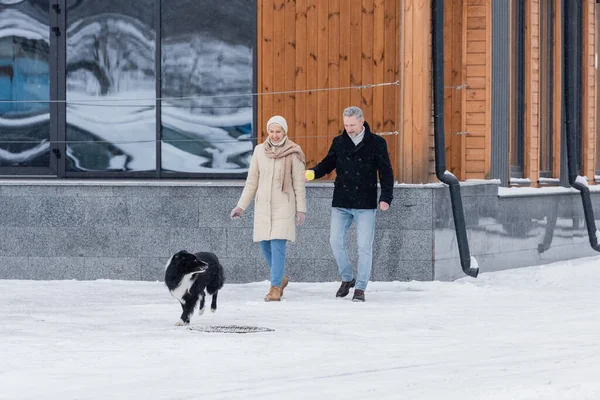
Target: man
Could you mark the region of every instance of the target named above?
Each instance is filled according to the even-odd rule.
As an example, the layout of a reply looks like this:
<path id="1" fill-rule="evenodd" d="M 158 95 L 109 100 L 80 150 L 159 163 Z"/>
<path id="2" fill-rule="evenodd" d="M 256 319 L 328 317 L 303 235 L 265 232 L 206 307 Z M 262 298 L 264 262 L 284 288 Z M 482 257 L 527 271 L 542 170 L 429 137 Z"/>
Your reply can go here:
<path id="1" fill-rule="evenodd" d="M 372 252 L 377 204 L 377 179 L 379 175 L 381 194 L 379 200 L 379 207 L 383 212 L 389 209 L 393 196 L 394 177 L 385 140 L 371 132 L 369 126 L 364 120 L 363 111 L 357 107 L 348 107 L 343 111 L 344 129 L 342 134 L 334 138 L 328 153 L 320 163 L 306 173 L 307 179 L 311 179 L 314 171 L 314 178 L 318 179 L 336 170 L 332 208 L 330 236 L 330 244 L 339 269 L 342 283 L 335 297 L 346 297 L 352 287 L 356 287 L 352 300 L 365 302 L 365 292 L 372 268 Z M 356 280 L 353 276 L 353 269 L 348 257 L 345 241 L 347 232 L 353 222 L 356 228 L 358 251 L 358 271 Z"/>

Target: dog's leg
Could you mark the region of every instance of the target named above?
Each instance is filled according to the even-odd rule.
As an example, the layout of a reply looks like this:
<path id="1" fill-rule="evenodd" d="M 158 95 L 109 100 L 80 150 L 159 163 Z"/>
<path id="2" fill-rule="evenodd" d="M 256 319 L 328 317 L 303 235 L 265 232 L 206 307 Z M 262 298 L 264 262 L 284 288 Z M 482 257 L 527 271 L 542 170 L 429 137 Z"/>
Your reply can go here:
<path id="1" fill-rule="evenodd" d="M 177 321 L 176 326 L 181 326 L 189 324 L 195 308 L 197 301 L 197 297 L 192 295 L 188 293 L 183 298 L 184 303 L 182 303 L 182 313 L 179 321 Z"/>
<path id="2" fill-rule="evenodd" d="M 217 308 L 217 299 L 218 291 L 215 291 L 212 295 L 211 307 L 211 311 L 214 312 L 216 312 Z"/>
<path id="3" fill-rule="evenodd" d="M 200 294 L 200 306 L 199 315 L 203 315 L 205 308 L 205 299 L 206 295 L 204 291 L 203 290 Z"/>

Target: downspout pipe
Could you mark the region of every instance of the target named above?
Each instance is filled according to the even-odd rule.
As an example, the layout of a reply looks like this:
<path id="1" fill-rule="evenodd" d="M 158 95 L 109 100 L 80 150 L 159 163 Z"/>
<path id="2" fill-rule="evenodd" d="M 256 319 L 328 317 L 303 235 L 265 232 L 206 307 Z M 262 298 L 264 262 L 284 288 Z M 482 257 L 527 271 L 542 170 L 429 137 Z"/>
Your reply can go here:
<path id="1" fill-rule="evenodd" d="M 432 37 L 432 62 L 433 84 L 435 164 L 436 175 L 439 180 L 449 186 L 450 196 L 461 265 L 463 271 L 467 276 L 477 277 L 479 272 L 478 262 L 470 254 L 468 242 L 459 181 L 452 173 L 446 170 L 445 140 L 444 133 L 444 36 L 444 0 L 432 0 L 432 6 L 433 10 L 432 17 L 433 30 Z"/>
<path id="2" fill-rule="evenodd" d="M 582 46 L 578 38 L 578 29 L 582 29 L 578 23 L 578 14 L 582 12 L 580 0 L 563 0 L 563 48 L 562 52 L 564 69 L 563 80 L 564 89 L 566 140 L 568 176 L 569 184 L 580 192 L 590 244 L 594 250 L 600 251 L 599 241 L 600 233 L 596 228 L 594 214 L 587 179 L 577 173 L 577 144 L 576 135 L 581 129 L 581 95 L 577 81 L 582 75 L 582 64 L 577 60 L 581 58 Z"/>

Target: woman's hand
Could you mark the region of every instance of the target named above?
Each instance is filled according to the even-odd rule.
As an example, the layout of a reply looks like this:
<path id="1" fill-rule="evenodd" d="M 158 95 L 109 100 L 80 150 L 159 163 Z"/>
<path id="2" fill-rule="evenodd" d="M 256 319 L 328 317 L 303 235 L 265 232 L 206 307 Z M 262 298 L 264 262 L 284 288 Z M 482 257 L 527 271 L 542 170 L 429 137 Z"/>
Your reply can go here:
<path id="1" fill-rule="evenodd" d="M 239 219 L 244 211 L 241 207 L 236 207 L 231 211 L 230 218 L 233 219 Z"/>
<path id="2" fill-rule="evenodd" d="M 305 213 L 303 212 L 297 212 L 297 226 L 299 226 L 303 224 L 305 220 Z"/>

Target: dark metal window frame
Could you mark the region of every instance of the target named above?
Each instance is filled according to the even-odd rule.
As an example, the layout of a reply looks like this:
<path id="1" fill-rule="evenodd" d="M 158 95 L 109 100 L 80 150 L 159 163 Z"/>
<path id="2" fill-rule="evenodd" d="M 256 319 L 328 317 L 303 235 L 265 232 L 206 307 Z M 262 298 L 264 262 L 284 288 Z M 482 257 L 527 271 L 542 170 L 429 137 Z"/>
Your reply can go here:
<path id="1" fill-rule="evenodd" d="M 583 78 L 581 73 L 577 73 L 576 81 L 577 89 L 576 93 L 578 93 L 576 100 L 578 106 L 576 109 L 580 112 L 576 119 L 576 141 L 578 150 L 580 151 L 576 152 L 577 158 L 576 163 L 579 176 L 580 175 L 585 175 L 582 173 L 583 165 L 582 161 L 583 149 L 582 118 L 583 110 L 582 112 L 583 94 Z M 577 29 L 577 49 L 573 49 L 576 51 L 577 61 L 578 65 L 582 65 L 583 59 L 583 7 L 580 3 L 580 7 L 576 7 L 577 11 L 577 25 L 580 29 Z"/>
<path id="2" fill-rule="evenodd" d="M 76 172 L 66 171 L 66 92 L 66 27 L 68 10 L 66 6 L 67 0 L 49 0 L 50 60 L 50 99 L 60 101 L 50 103 L 50 124 L 51 156 L 52 164 L 49 168 L 15 167 L 0 168 L 0 178 L 46 178 L 50 177 L 61 178 L 96 179 L 233 179 L 246 177 L 246 172 L 218 173 L 196 173 L 161 171 L 161 138 L 162 134 L 161 111 L 162 75 L 162 21 L 161 17 L 162 9 L 168 5 L 167 0 L 155 0 L 155 12 L 156 16 L 154 27 L 156 34 L 155 58 L 156 108 L 156 163 L 154 171 L 138 171 L 116 172 L 109 171 L 87 172 L 80 171 Z M 253 73 L 252 92 L 257 93 L 258 76 L 257 71 L 258 60 L 257 56 L 258 12 L 258 7 L 254 7 L 256 25 L 254 25 L 253 34 Z M 257 96 L 253 96 L 253 131 L 251 140 L 253 148 L 256 144 L 258 112 L 257 107 L 258 103 Z M 53 27 L 58 28 L 59 35 L 54 35 Z"/>
<path id="3" fill-rule="evenodd" d="M 513 101 L 512 125 L 510 131 L 510 146 L 509 150 L 510 178 L 524 178 L 525 118 L 525 62 L 526 6 L 524 0 L 515 0 L 512 4 L 512 28 L 513 36 L 512 43 L 513 47 L 512 74 L 511 84 L 513 91 L 512 101 Z"/>

